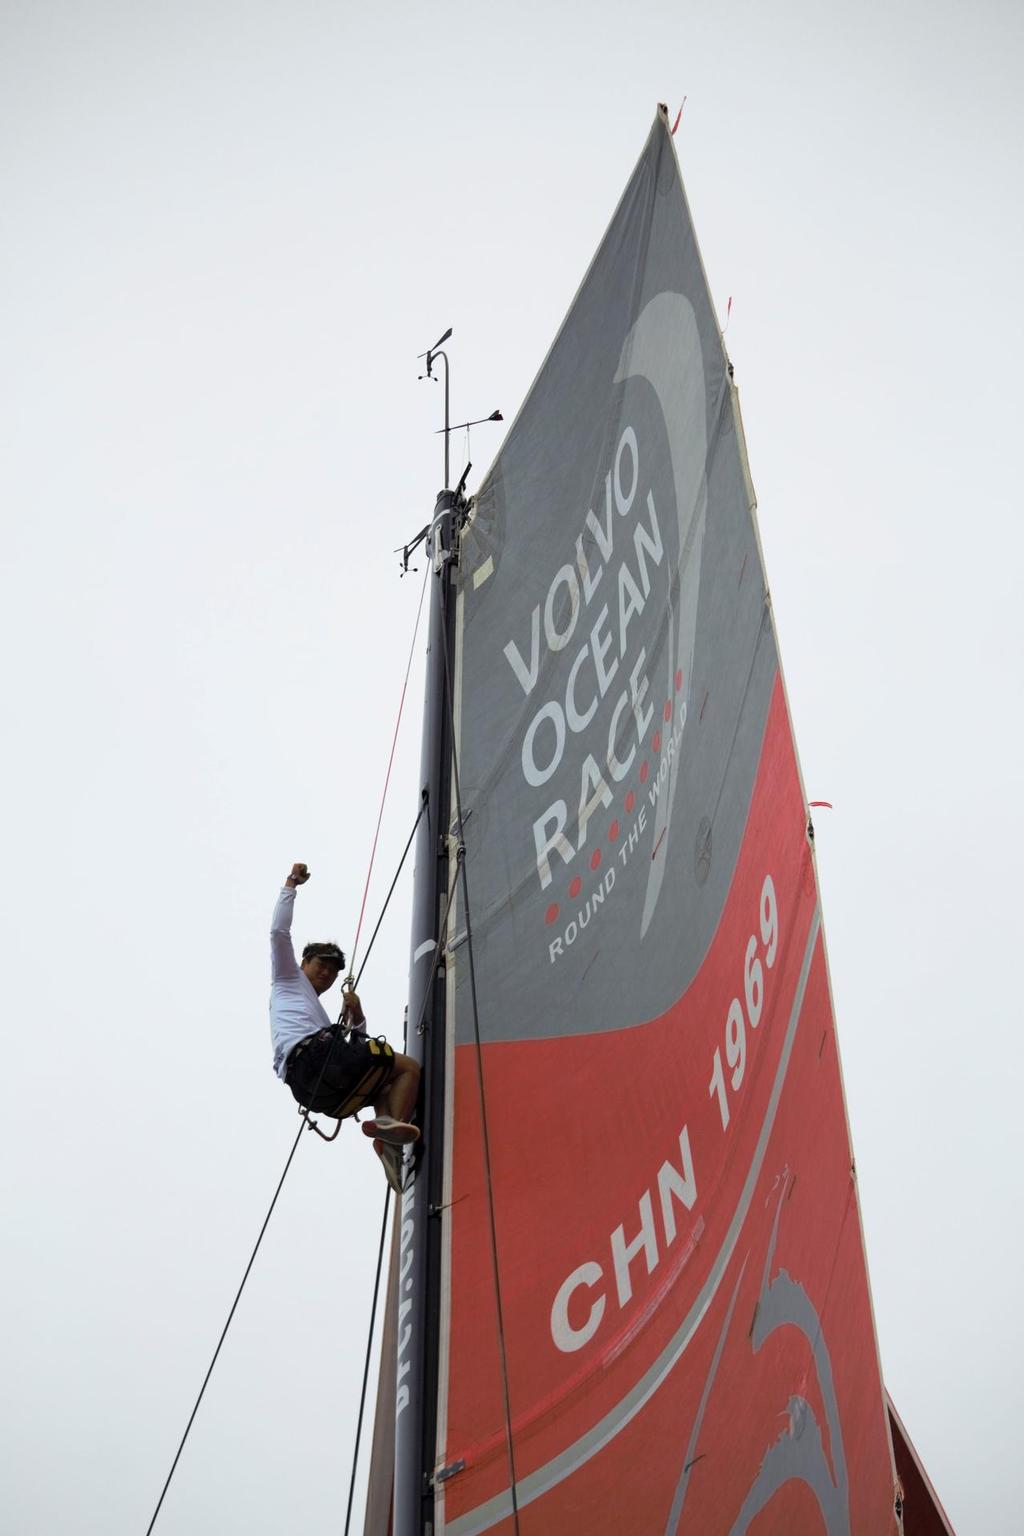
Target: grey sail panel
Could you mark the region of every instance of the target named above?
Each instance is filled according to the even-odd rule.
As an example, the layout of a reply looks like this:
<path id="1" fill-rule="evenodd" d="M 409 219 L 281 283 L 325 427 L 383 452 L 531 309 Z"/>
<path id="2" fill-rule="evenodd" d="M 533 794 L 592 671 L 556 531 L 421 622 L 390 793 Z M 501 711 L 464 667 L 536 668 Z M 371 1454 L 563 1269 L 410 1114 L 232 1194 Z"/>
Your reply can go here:
<path id="1" fill-rule="evenodd" d="M 481 1026 L 488 1041 L 616 1028 L 663 1011 L 696 974 L 716 928 L 742 836 L 777 663 L 727 365 L 667 132 L 657 122 L 604 241 L 536 383 L 476 500 L 460 563 L 461 769 L 479 975 L 490 1004 Z M 632 969 L 619 963 L 622 942 L 641 945 L 645 963 Z M 580 942 L 581 927 L 593 920 L 595 941 Z"/>

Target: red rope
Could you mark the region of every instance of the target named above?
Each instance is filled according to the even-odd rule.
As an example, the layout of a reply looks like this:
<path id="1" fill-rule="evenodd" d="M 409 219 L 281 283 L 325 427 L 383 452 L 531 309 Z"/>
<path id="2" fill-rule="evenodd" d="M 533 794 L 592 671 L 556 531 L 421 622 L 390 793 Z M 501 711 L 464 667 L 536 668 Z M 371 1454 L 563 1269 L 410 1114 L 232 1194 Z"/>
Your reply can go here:
<path id="1" fill-rule="evenodd" d="M 425 562 L 424 582 L 421 590 L 414 630 L 401 695 L 373 842 L 355 937 L 350 958 L 350 974 L 355 973 L 355 958 L 361 932 L 386 798 L 388 791 L 398 736 L 420 621 L 424 596 L 431 566 L 429 559 Z"/>

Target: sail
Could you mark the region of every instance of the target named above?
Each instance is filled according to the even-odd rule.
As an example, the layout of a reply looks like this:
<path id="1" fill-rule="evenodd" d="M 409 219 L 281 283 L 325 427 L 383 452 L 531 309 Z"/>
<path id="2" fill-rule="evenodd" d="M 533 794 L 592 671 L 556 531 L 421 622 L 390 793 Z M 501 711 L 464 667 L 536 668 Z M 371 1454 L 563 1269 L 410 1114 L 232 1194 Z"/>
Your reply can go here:
<path id="1" fill-rule="evenodd" d="M 896 1532 L 896 1478 L 877 1352 L 808 822 L 753 511 L 738 405 L 664 117 L 660 112 L 609 228 L 536 382 L 477 498 L 459 548 L 454 654 L 455 736 L 467 878 L 454 899 L 446 956 L 448 1047 L 434 1529 L 458 1536 L 514 1530 L 513 1504 L 522 1533 Z"/>

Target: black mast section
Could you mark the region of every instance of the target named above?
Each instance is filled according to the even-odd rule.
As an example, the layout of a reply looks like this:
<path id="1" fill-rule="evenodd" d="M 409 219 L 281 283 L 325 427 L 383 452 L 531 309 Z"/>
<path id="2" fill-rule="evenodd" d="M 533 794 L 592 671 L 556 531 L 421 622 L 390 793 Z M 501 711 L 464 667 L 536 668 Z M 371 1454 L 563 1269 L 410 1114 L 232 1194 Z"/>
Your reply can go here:
<path id="1" fill-rule="evenodd" d="M 420 1142 L 398 1210 L 399 1240 L 396 1288 L 390 1302 L 397 1312 L 397 1355 L 392 1536 L 432 1536 L 434 1528 L 434 1469 L 436 1461 L 445 1133 L 446 1061 L 446 972 L 444 948 L 458 865 L 461 828 L 452 844 L 451 807 L 453 699 L 447 696 L 454 680 L 445 674 L 454 651 L 458 539 L 470 510 L 463 492 L 472 465 L 467 463 L 457 488 L 450 489 L 450 449 L 449 362 L 442 346 L 453 333 L 450 328 L 425 355 L 425 377 L 435 379 L 434 363 L 444 362 L 444 489 L 438 494 L 432 521 L 403 553 L 407 569 L 410 551 L 424 537 L 431 582 L 420 787 L 423 814 L 418 825 L 415 854 L 407 1052 L 418 1061 L 423 1072 L 419 1103 Z M 486 417 L 458 424 L 465 428 L 504 419 L 498 409 Z"/>
<path id="2" fill-rule="evenodd" d="M 431 1536 L 434 1524 L 433 1472 L 435 1460 L 442 1230 L 439 1209 L 443 1200 L 446 1025 L 446 989 L 443 951 L 451 875 L 448 845 L 452 748 L 447 700 L 446 657 L 453 654 L 455 605 L 453 560 L 458 531 L 468 509 L 460 490 L 449 489 L 448 358 L 435 347 L 426 354 L 428 376 L 437 357 L 445 364 L 445 488 L 439 493 L 426 541 L 431 586 L 420 785 L 426 808 L 416 839 L 410 972 L 408 1052 L 420 1062 L 423 1074 L 419 1105 L 422 1148 L 415 1162 L 415 1175 L 398 1208 L 400 1227 L 397 1285 L 397 1359 L 393 1536 Z"/>

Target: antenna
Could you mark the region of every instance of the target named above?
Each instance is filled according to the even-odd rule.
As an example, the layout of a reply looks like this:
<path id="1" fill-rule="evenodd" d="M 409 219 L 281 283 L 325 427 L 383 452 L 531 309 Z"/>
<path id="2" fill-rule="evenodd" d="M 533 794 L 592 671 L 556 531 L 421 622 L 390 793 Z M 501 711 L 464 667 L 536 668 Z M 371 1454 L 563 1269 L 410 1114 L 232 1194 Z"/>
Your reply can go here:
<path id="1" fill-rule="evenodd" d="M 450 385 L 449 362 L 447 355 L 440 347 L 453 335 L 453 328 L 449 327 L 432 347 L 417 357 L 426 359 L 426 373 L 419 378 L 434 379 L 433 364 L 438 357 L 444 360 L 444 426 L 442 430 L 444 434 L 444 489 L 448 490 L 450 476 L 449 461 L 450 409 L 449 403 Z"/>
<path id="2" fill-rule="evenodd" d="M 504 419 L 500 410 L 496 409 L 489 416 L 457 424 L 454 428 L 450 422 L 450 379 L 449 360 L 446 352 L 442 350 L 443 344 L 450 339 L 454 329 L 450 326 L 432 347 L 418 355 L 418 360 L 426 359 L 425 372 L 417 377 L 421 380 L 425 378 L 437 382 L 433 369 L 435 361 L 440 358 L 444 363 L 444 426 L 436 430 L 435 435 L 444 435 L 444 490 L 448 490 L 450 481 L 450 436 L 453 431 L 488 422 L 496 422 Z M 468 464 L 460 482 L 459 493 L 463 491 L 470 467 Z"/>

